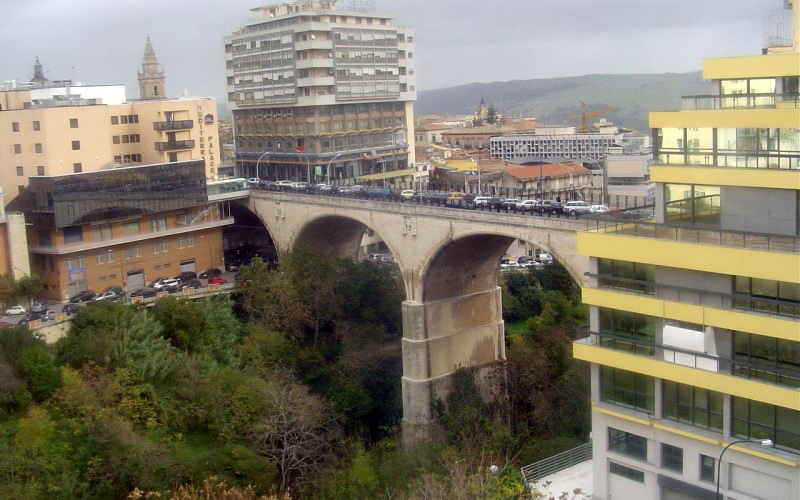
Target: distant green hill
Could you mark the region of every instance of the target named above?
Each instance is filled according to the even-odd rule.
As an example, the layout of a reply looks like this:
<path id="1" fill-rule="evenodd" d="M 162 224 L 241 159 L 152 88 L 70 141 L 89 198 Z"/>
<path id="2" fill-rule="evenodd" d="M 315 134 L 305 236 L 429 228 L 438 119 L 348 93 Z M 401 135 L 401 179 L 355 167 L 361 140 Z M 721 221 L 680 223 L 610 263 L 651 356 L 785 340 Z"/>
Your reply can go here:
<path id="1" fill-rule="evenodd" d="M 581 113 L 581 101 L 586 103 L 588 111 L 615 107 L 618 111 L 602 116 L 615 124 L 643 131 L 648 130 L 647 115 L 648 111 L 676 110 L 680 108 L 680 97 L 684 95 L 706 95 L 711 93 L 710 83 L 702 80 L 700 71 L 688 73 L 610 75 L 590 75 L 575 77 L 527 80 L 516 80 L 508 82 L 474 83 L 454 87 L 419 92 L 415 108 L 416 115 L 435 114 L 442 115 L 475 113 L 482 96 L 488 105 L 494 105 L 500 114 L 518 116 L 535 116 L 541 125 L 563 125 L 563 116 Z"/>

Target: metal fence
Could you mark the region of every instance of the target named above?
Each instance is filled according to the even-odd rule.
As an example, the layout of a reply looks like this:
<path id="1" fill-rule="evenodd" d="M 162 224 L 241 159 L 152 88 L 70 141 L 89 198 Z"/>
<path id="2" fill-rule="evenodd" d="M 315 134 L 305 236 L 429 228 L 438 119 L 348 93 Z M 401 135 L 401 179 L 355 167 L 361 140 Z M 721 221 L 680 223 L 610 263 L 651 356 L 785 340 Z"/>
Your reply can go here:
<path id="1" fill-rule="evenodd" d="M 527 485 L 542 478 L 575 465 L 592 459 L 592 443 L 589 442 L 574 448 L 521 468 L 520 470 L 524 483 Z"/>

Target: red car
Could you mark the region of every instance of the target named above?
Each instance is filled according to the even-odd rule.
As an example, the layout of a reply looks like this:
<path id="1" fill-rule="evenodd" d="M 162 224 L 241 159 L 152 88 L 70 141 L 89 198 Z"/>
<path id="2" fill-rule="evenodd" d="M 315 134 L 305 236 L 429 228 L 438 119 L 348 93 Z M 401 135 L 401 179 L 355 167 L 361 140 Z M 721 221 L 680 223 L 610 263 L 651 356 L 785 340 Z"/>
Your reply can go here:
<path id="1" fill-rule="evenodd" d="M 228 281 L 224 278 L 219 276 L 213 276 L 208 279 L 208 284 L 219 284 L 219 285 L 228 283 L 226 282 Z"/>

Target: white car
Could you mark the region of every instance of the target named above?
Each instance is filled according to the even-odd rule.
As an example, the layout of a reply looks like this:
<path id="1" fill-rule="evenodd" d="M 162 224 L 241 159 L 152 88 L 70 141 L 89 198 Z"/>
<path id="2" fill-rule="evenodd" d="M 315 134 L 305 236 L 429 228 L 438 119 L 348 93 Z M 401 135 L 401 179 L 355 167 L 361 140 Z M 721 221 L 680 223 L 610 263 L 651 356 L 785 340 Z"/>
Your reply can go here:
<path id="1" fill-rule="evenodd" d="M 537 206 L 537 200 L 524 200 L 516 203 L 516 210 L 521 211 L 534 211 Z"/>
<path id="2" fill-rule="evenodd" d="M 500 266 L 501 269 L 508 270 L 516 270 L 520 268 L 520 264 L 518 262 L 510 261 L 506 263 L 502 263 Z"/>
<path id="3" fill-rule="evenodd" d="M 289 188 L 293 187 L 294 182 L 290 180 L 280 180 L 275 183 L 275 186 L 279 188 Z"/>
<path id="4" fill-rule="evenodd" d="M 292 184 L 292 188 L 296 190 L 305 190 L 309 187 L 307 182 L 297 181 L 299 182 L 295 182 Z"/>
<path id="5" fill-rule="evenodd" d="M 259 179 L 257 178 L 250 178 L 246 181 L 251 185 L 255 185 L 259 184 Z"/>
<path id="6" fill-rule="evenodd" d="M 5 311 L 5 315 L 10 316 L 21 315 L 26 313 L 26 311 L 22 306 L 18 305 L 14 305 Z"/>
<path id="7" fill-rule="evenodd" d="M 172 278 L 166 278 L 161 280 L 154 284 L 153 283 L 153 288 L 159 291 L 167 290 L 171 289 L 175 289 L 179 286 L 180 282 L 179 280 Z"/>
<path id="8" fill-rule="evenodd" d="M 486 196 L 477 196 L 473 201 L 475 207 L 487 207 L 491 198 Z"/>
<path id="9" fill-rule="evenodd" d="M 548 264 L 553 262 L 553 257 L 550 255 L 546 253 L 542 253 L 537 256 L 537 260 L 541 263 L 544 264 Z"/>
<path id="10" fill-rule="evenodd" d="M 609 207 L 605 205 L 591 205 L 590 208 L 590 213 L 595 213 L 600 214 L 609 213 L 610 211 Z"/>
<path id="11" fill-rule="evenodd" d="M 403 190 L 400 194 L 401 199 L 408 200 L 412 199 L 416 193 L 414 190 Z"/>

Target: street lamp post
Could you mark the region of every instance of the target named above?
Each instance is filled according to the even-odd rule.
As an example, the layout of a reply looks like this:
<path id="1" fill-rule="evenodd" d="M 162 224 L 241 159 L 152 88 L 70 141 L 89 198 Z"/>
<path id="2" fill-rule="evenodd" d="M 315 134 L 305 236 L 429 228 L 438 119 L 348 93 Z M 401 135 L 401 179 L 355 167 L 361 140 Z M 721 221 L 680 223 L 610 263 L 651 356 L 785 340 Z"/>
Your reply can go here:
<path id="1" fill-rule="evenodd" d="M 269 152 L 264 152 L 258 159 L 256 165 L 256 177 L 259 181 L 260 180 L 259 171 L 259 164 L 261 160 L 262 159 L 269 154 L 271 153 Z"/>
<path id="2" fill-rule="evenodd" d="M 307 155 L 304 151 L 297 149 L 296 152 L 301 154 L 305 157 L 307 165 L 307 182 L 311 184 L 310 171 L 310 163 L 309 159 Z"/>
<path id="3" fill-rule="evenodd" d="M 331 165 L 335 159 L 344 154 L 343 152 L 335 155 L 328 163 L 326 169 L 327 178 L 327 182 L 330 186 L 330 169 Z"/>
<path id="4" fill-rule="evenodd" d="M 467 155 L 467 156 L 471 162 L 475 163 L 478 175 L 478 195 L 482 195 L 481 176 L 481 172 L 480 165 L 479 161 L 476 161 L 471 155 Z"/>
<path id="5" fill-rule="evenodd" d="M 716 497 L 718 500 L 720 493 L 720 477 L 722 458 L 725 452 L 733 445 L 739 443 L 745 443 L 745 442 L 757 444 L 767 447 L 774 445 L 771 439 L 756 440 L 744 439 L 733 441 L 726 445 L 720 454 L 717 463 L 716 491 Z"/>
<path id="6" fill-rule="evenodd" d="M 382 173 L 384 174 L 383 183 L 383 188 L 387 187 L 386 186 L 386 177 L 385 179 L 386 167 L 385 160 L 381 158 L 376 159 L 376 163 L 380 163 L 382 166 Z"/>

